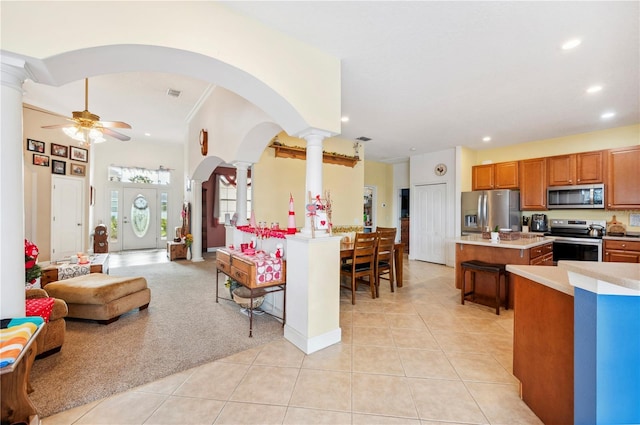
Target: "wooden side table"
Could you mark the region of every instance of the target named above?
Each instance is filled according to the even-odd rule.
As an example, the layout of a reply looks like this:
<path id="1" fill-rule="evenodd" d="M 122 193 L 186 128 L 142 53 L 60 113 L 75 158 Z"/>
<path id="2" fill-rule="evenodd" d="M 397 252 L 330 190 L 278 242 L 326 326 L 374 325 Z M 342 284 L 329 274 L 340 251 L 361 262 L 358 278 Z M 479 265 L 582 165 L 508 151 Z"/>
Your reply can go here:
<path id="1" fill-rule="evenodd" d="M 36 408 L 28 397 L 29 375 L 37 350 L 36 338 L 42 328 L 42 324 L 31 337 L 16 360 L 14 364 L 1 369 L 0 371 L 1 405 L 1 420 L 2 424 L 9 423 L 20 423 L 39 424 L 40 421 L 38 417 Z"/>
<path id="2" fill-rule="evenodd" d="M 187 249 L 186 244 L 182 242 L 178 242 L 168 241 L 167 244 L 167 257 L 172 261 L 178 259 L 186 259 Z"/>

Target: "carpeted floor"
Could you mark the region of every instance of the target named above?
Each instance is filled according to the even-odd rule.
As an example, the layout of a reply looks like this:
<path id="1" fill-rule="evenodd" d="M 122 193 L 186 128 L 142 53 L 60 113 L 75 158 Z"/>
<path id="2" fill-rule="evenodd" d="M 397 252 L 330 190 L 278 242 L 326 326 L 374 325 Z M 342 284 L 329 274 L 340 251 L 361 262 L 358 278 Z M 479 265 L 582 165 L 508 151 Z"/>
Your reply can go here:
<path id="1" fill-rule="evenodd" d="M 109 274 L 124 276 L 145 276 L 151 291 L 151 301 L 148 309 L 140 312 L 136 309 L 122 316 L 118 321 L 106 326 L 90 321 L 67 320 L 67 331 L 61 352 L 34 362 L 31 374 L 31 382 L 34 392 L 29 395 L 41 418 L 160 378 L 283 337 L 282 324 L 268 315 L 254 316 L 253 338 L 248 338 L 248 317 L 240 313 L 238 305 L 230 301 L 215 302 L 215 274 L 214 257 L 200 263 L 181 261 L 150 265 L 112 268 Z M 224 276 L 220 275 L 221 291 L 226 290 L 223 285 Z"/>

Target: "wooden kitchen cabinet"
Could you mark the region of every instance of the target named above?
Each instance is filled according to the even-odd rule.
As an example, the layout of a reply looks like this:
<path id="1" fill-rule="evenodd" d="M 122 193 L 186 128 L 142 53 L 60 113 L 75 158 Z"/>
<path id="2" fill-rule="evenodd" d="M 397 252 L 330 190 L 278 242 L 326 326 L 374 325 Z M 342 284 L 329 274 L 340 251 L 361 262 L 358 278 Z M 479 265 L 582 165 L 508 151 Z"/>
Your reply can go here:
<path id="1" fill-rule="evenodd" d="M 472 190 L 489 190 L 494 188 L 494 164 L 486 164 L 482 165 L 472 166 Z"/>
<path id="2" fill-rule="evenodd" d="M 605 195 L 607 202 L 607 209 L 633 209 L 640 208 L 640 146 L 633 146 L 624 148 L 612 149 L 607 152 L 607 174 Z"/>
<path id="3" fill-rule="evenodd" d="M 530 253 L 530 258 L 529 265 L 549 266 L 553 266 L 553 246 L 552 242 L 547 244 L 531 248 Z"/>
<path id="4" fill-rule="evenodd" d="M 604 262 L 610 262 L 640 263 L 640 241 L 612 240 L 604 240 Z"/>
<path id="5" fill-rule="evenodd" d="M 534 158 L 520 161 L 519 167 L 520 199 L 520 209 L 524 211 L 529 210 L 539 211 L 547 209 L 546 179 L 547 175 L 546 170 L 547 165 L 546 158 Z"/>
<path id="6" fill-rule="evenodd" d="M 518 161 L 505 162 L 493 164 L 485 164 L 472 167 L 472 190 L 512 189 L 517 189 L 519 186 L 519 165 Z"/>
<path id="7" fill-rule="evenodd" d="M 603 151 L 595 151 L 581 153 L 555 156 L 547 158 L 548 178 L 548 186 L 563 186 L 579 184 L 591 184 L 603 182 Z"/>

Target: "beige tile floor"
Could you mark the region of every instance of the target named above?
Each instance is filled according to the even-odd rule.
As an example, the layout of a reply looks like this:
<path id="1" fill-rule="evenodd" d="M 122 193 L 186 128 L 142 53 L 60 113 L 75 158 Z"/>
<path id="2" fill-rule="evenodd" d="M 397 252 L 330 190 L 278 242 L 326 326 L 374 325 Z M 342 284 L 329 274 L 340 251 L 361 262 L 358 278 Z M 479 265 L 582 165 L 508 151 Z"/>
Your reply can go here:
<path id="1" fill-rule="evenodd" d="M 179 373 L 120 394 L 57 414 L 42 420 L 43 425 L 66 424 L 417 424 L 542 424 L 518 396 L 518 382 L 512 374 L 513 312 L 504 310 L 498 317 L 493 309 L 468 303 L 463 306 L 459 304 L 459 291 L 454 289 L 454 269 L 418 261 L 405 261 L 405 286 L 391 293 L 387 282 L 383 280 L 380 298 L 372 300 L 366 287 L 359 291 L 356 306 L 351 305 L 349 292 L 342 290 L 340 320 L 342 331 L 342 342 L 307 356 L 284 339 Z"/>

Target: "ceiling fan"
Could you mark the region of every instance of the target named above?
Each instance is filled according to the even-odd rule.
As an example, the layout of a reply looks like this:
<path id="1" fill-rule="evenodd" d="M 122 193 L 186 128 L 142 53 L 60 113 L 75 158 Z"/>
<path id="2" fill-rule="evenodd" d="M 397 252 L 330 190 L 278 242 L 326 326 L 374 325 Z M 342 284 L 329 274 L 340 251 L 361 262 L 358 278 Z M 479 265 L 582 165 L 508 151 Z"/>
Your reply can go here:
<path id="1" fill-rule="evenodd" d="M 72 118 L 65 118 L 75 124 L 64 124 L 45 126 L 41 128 L 50 129 L 56 129 L 60 128 L 69 136 L 85 145 L 92 143 L 99 143 L 105 141 L 103 135 L 110 136 L 123 141 L 127 141 L 131 138 L 110 128 L 132 128 L 129 124 L 119 121 L 100 121 L 100 117 L 88 111 L 88 78 L 85 78 L 85 109 L 82 111 L 72 111 Z"/>

